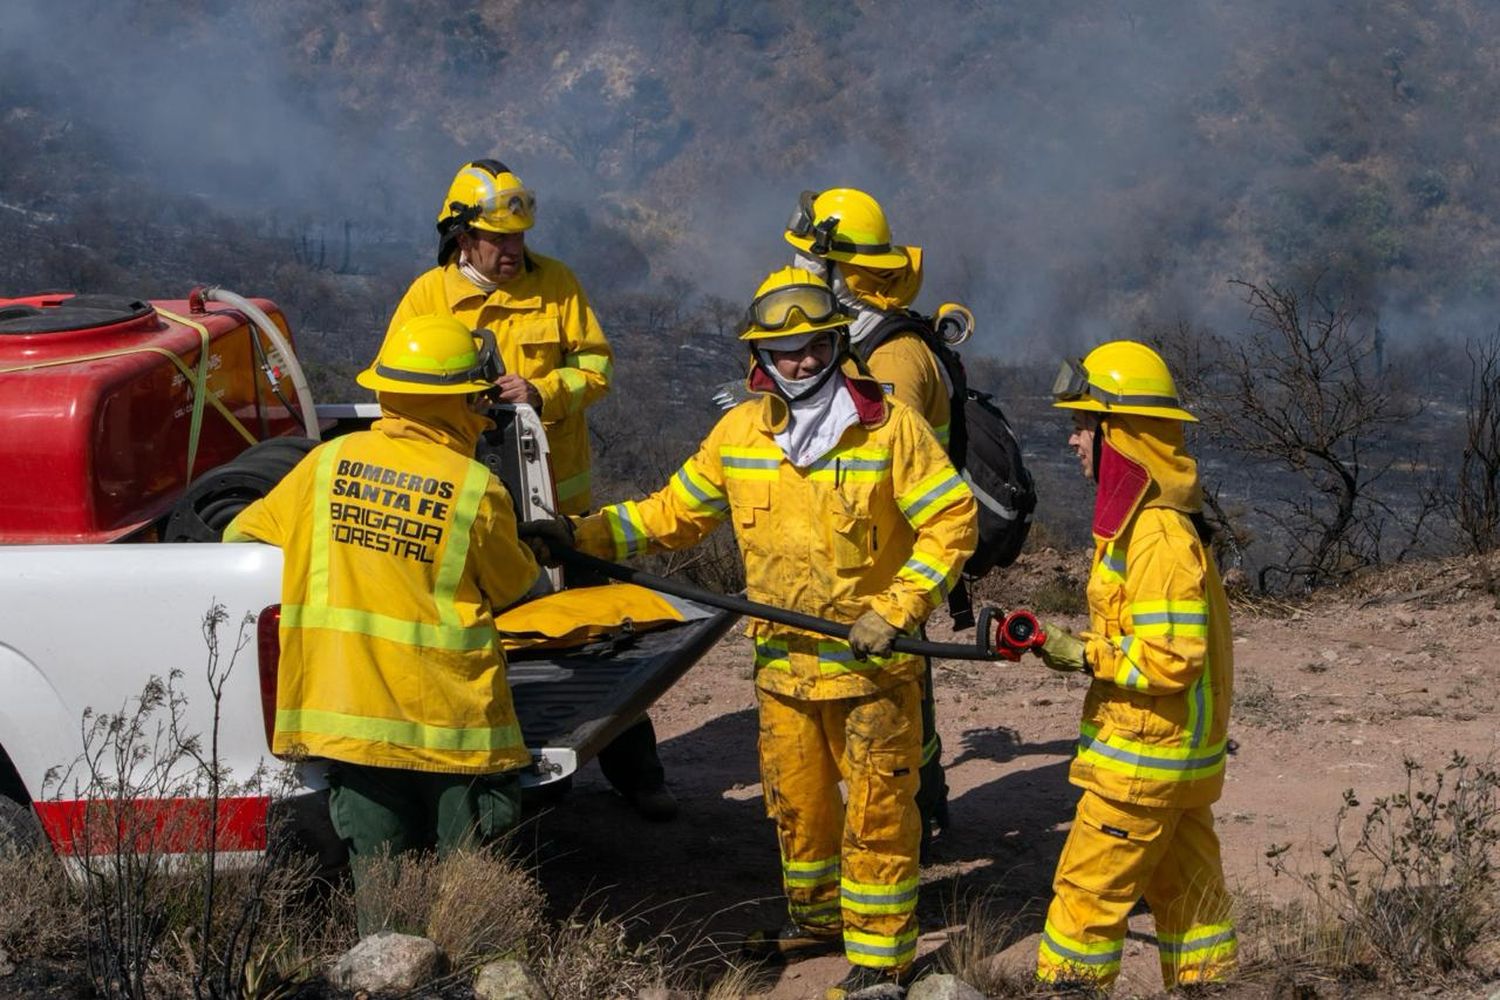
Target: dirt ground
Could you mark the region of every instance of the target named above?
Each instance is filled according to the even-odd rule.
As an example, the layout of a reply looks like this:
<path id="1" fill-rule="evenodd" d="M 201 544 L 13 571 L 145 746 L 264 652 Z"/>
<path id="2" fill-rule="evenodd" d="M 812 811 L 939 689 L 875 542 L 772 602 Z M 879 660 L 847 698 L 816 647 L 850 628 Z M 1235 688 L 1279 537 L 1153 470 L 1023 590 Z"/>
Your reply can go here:
<path id="1" fill-rule="evenodd" d="M 1302 891 L 1294 879 L 1273 874 L 1266 854 L 1274 849 L 1291 869 L 1319 873 L 1343 792 L 1353 788 L 1363 802 L 1403 787 L 1405 756 L 1438 770 L 1455 749 L 1479 759 L 1495 752 L 1500 613 L 1457 561 L 1354 585 L 1304 606 L 1267 602 L 1235 610 L 1236 693 L 1226 790 L 1216 809 L 1228 880 L 1243 898 L 1287 899 Z M 568 799 L 537 817 L 529 828 L 545 889 L 560 912 L 601 910 L 633 919 L 643 935 L 669 935 L 672 947 L 704 961 L 718 961 L 748 929 L 778 925 L 785 917 L 773 827 L 764 814 L 755 755 L 756 720 L 747 642 L 735 633 L 693 669 L 652 711 L 671 785 L 682 804 L 681 817 L 668 824 L 639 820 L 609 789 L 594 764 L 582 770 Z M 1001 959 L 1023 972 L 1031 961 L 1054 866 L 1077 795 L 1066 779 L 1085 682 L 1027 661 L 1018 665 L 947 661 L 936 664 L 936 696 L 953 820 L 922 869 L 921 953 L 939 949 L 973 900 L 981 897 L 995 914 L 1016 917 L 1017 937 Z M 1118 996 L 1149 995 L 1161 990 L 1147 914 L 1134 919 Z M 800 962 L 765 978 L 769 998 L 815 997 L 846 970 L 841 958 Z M 1077 571 L 1078 561 L 1047 552 L 1031 557 L 1007 590 Z M 931 627 L 932 638 L 954 637 L 941 612 Z M 1083 618 L 1063 615 L 1056 620 L 1079 629 Z"/>

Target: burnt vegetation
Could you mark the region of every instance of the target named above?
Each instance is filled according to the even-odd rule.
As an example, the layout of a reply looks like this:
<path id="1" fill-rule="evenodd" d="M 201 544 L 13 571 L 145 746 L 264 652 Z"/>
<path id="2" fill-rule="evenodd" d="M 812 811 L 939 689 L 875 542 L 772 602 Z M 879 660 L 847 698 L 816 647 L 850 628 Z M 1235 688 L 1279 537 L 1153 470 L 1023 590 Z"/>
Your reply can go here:
<path id="1" fill-rule="evenodd" d="M 873 7 L 829 12 L 779 0 L 626 8 L 597 1 L 521 10 L 490 4 L 136 4 L 130 21 L 97 0 L 62 0 L 57 14 L 89 26 L 60 58 L 40 14 L 17 14 L 0 48 L 0 291 L 16 295 L 50 288 L 176 298 L 201 281 L 276 300 L 287 312 L 321 398 L 348 398 L 405 284 L 432 261 L 432 210 L 456 162 L 500 154 L 539 190 L 544 208 L 531 244 L 577 270 L 617 350 L 617 389 L 592 420 L 601 501 L 660 486 L 713 420 L 711 388 L 743 369 L 734 331 L 742 297 L 766 268 L 787 258 L 779 226 L 797 189 L 836 183 L 866 184 L 886 201 L 898 238 L 929 250 L 924 308 L 955 297 L 976 307 L 982 332 L 965 350 L 975 386 L 995 392 L 1025 437 L 1042 489 L 1041 518 L 1063 544 L 1083 543 L 1088 519 L 1042 391 L 1056 357 L 1120 334 L 1162 342 L 1207 419 L 1198 437 L 1224 555 L 1259 589 L 1302 591 L 1411 554 L 1494 549 L 1500 516 L 1493 326 L 1500 239 L 1488 97 L 1499 80 L 1480 40 L 1500 36 L 1500 15 L 1482 4 L 1058 4 L 1043 10 L 939 2 L 919 24 Z M 718 583 L 733 584 L 728 550 L 690 561 Z"/>

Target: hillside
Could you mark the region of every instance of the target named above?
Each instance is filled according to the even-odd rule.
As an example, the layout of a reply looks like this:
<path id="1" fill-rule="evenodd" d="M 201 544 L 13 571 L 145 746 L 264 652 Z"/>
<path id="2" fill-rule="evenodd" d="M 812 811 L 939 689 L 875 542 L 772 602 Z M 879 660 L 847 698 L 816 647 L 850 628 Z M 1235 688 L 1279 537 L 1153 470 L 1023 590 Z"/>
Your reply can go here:
<path id="1" fill-rule="evenodd" d="M 1411 338 L 1493 325 L 1499 203 L 1489 164 L 1500 140 L 1490 107 L 1500 83 L 1495 10 L 1481 2 L 1064 2 L 1039 7 L 967 3 L 808 5 L 779 0 L 674 4 L 362 3 L 19 3 L 0 17 L 0 200 L 7 208 L 3 278 L 8 286 L 77 285 L 130 276 L 149 294 L 189 280 L 285 282 L 283 298 L 337 336 L 369 329 L 428 255 L 433 207 L 456 162 L 484 154 L 508 159 L 543 195 L 537 244 L 572 261 L 599 298 L 677 281 L 737 300 L 781 250 L 777 232 L 801 187 L 865 184 L 886 201 L 900 238 L 930 248 L 929 301 L 962 296 L 980 311 L 988 350 L 1029 356 L 1147 323 L 1238 321 L 1243 311 L 1224 283 L 1318 273 L 1382 314 L 1389 329 Z M 359 288 L 341 290 L 356 315 L 326 307 L 332 269 L 364 276 Z M 51 28 L 61 21 L 87 26 L 57 45 Z"/>

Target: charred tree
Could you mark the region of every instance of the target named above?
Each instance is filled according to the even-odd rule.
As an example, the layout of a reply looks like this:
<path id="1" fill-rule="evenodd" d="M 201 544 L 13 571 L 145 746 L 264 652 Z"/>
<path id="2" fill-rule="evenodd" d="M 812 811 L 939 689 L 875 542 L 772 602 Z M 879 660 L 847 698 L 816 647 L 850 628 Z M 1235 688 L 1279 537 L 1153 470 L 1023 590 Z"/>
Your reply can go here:
<path id="1" fill-rule="evenodd" d="M 1302 293 L 1267 284 L 1242 283 L 1250 310 L 1250 329 L 1239 338 L 1212 337 L 1214 364 L 1201 389 L 1210 432 L 1227 447 L 1252 461 L 1291 471 L 1307 488 L 1262 512 L 1276 524 L 1286 543 L 1285 560 L 1261 567 L 1257 583 L 1264 592 L 1278 575 L 1288 584 L 1308 589 L 1343 578 L 1356 569 L 1381 562 L 1382 527 L 1392 512 L 1375 489 L 1394 461 L 1371 450 L 1392 428 L 1419 415 L 1421 408 L 1376 364 L 1380 335 L 1361 312 L 1342 301 L 1330 301 L 1320 295 L 1316 282 Z"/>

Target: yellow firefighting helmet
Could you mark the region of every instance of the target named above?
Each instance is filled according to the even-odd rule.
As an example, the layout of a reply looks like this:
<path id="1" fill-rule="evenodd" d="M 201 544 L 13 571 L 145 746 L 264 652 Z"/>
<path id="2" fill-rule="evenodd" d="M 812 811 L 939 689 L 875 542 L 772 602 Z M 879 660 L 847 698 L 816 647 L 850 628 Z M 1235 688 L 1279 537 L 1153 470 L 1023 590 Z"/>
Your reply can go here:
<path id="1" fill-rule="evenodd" d="M 1138 342 L 1123 340 L 1102 344 L 1089 353 L 1081 362 L 1069 359 L 1063 362 L 1052 388 L 1053 407 L 1104 413 L 1124 413 L 1194 422 L 1198 419 L 1181 407 L 1174 381 L 1166 364 L 1154 350 Z"/>
<path id="2" fill-rule="evenodd" d="M 437 217 L 437 227 L 441 234 L 459 226 L 466 226 L 498 233 L 514 233 L 529 230 L 534 225 L 535 195 L 503 163 L 490 159 L 471 161 L 460 169 L 451 183 Z"/>
<path id="3" fill-rule="evenodd" d="M 773 272 L 761 283 L 747 312 L 740 340 L 756 342 L 754 346 L 778 350 L 793 350 L 813 335 L 822 331 L 843 329 L 848 325 L 850 318 L 823 279 L 803 269 L 788 266 Z"/>
<path id="4" fill-rule="evenodd" d="M 819 193 L 804 190 L 787 225 L 784 238 L 790 245 L 819 257 L 879 269 L 900 268 L 908 265 L 907 255 L 891 245 L 891 232 L 884 213 L 879 204 L 867 193 L 851 188 L 835 188 Z"/>
<path id="5" fill-rule="evenodd" d="M 357 383 L 370 390 L 416 394 L 454 394 L 482 392 L 493 388 L 495 380 L 504 372 L 490 331 L 472 331 L 458 319 L 445 315 L 423 315 L 411 318 L 388 334 L 371 366 L 356 376 Z"/>

